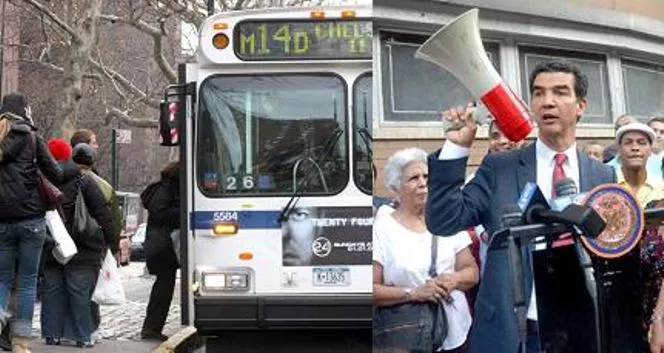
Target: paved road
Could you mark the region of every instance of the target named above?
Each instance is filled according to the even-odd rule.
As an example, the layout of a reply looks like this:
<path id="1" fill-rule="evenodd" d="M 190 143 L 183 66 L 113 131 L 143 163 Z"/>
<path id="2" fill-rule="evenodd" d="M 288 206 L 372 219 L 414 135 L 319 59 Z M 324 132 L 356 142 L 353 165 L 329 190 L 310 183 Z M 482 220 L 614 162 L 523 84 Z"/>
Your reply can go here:
<path id="1" fill-rule="evenodd" d="M 308 330 L 306 331 L 293 331 L 229 332 L 217 337 L 207 339 L 205 346 L 196 353 L 295 353 L 371 353 L 371 334 L 370 330 L 360 331 L 338 331 Z M 87 353 L 148 353 L 153 351 L 159 343 L 139 340 L 140 331 L 150 291 L 154 278 L 144 273 L 144 264 L 136 262 L 120 269 L 127 300 L 122 306 L 101 306 L 102 321 L 98 336 L 98 342 L 94 348 L 83 350 Z M 175 295 L 164 332 L 169 336 L 180 330 L 179 281 L 176 285 Z M 70 343 L 59 346 L 45 346 L 42 339 L 34 339 L 32 352 L 37 353 L 69 353 L 80 351 Z M 34 321 L 34 335 L 40 338 L 40 308 L 37 304 Z"/>
<path id="2" fill-rule="evenodd" d="M 349 330 L 337 331 L 315 330 L 307 330 L 305 331 L 294 331 L 230 332 L 219 337 L 207 338 L 205 353 L 223 353 L 227 352 L 240 353 L 349 353 L 371 353 L 372 349 L 371 340 L 371 330 Z"/>

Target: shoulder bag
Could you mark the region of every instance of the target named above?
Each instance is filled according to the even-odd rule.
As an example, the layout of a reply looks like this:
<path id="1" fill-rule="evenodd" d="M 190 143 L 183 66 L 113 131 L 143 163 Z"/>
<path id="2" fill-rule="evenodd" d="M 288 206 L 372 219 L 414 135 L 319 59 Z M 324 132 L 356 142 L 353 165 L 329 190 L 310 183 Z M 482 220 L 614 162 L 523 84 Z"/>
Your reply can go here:
<path id="1" fill-rule="evenodd" d="M 442 303 L 437 304 L 427 303 L 403 303 L 386 307 L 376 307 L 374 311 L 373 324 L 373 344 L 376 349 L 387 352 L 437 352 L 442 350 L 442 345 L 447 333 L 448 324 Z M 438 244 L 438 237 L 432 234 L 431 260 L 429 275 L 432 279 L 437 275 L 436 264 Z"/>
<path id="2" fill-rule="evenodd" d="M 47 179 L 40 169 L 37 159 L 37 145 L 36 136 L 32 133 L 30 138 L 32 143 L 33 151 L 33 162 L 35 165 L 37 176 L 37 187 L 46 210 L 54 210 L 63 202 L 64 198 L 63 193 Z"/>

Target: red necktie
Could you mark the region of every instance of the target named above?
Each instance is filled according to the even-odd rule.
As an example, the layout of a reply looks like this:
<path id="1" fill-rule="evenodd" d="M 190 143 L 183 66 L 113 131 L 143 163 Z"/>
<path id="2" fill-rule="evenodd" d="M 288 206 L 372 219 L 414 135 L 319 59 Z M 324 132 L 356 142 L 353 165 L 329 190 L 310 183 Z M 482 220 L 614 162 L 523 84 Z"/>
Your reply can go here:
<path id="1" fill-rule="evenodd" d="M 555 159 L 555 163 L 553 171 L 551 195 L 552 199 L 556 197 L 556 186 L 558 182 L 566 177 L 564 172 L 563 165 L 567 159 L 567 156 L 563 153 L 557 153 L 554 158 Z"/>
<path id="2" fill-rule="evenodd" d="M 563 167 L 563 165 L 567 159 L 567 156 L 563 153 L 557 153 L 554 158 L 555 162 L 553 173 L 552 182 L 551 197 L 552 199 L 556 198 L 556 185 L 558 182 L 566 177 Z M 553 242 L 552 247 L 559 247 L 573 244 L 573 240 L 571 237 L 571 233 L 566 233 L 561 235 L 559 239 Z"/>

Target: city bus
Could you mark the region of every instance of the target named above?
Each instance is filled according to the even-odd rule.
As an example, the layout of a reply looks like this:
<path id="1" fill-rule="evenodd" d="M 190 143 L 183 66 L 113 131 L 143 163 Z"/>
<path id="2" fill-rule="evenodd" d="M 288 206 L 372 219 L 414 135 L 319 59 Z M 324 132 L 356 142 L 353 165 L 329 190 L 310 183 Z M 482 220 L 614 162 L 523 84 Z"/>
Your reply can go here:
<path id="1" fill-rule="evenodd" d="M 215 14 L 206 19 L 200 27 L 196 62 L 179 65 L 179 82 L 166 90 L 160 116 L 161 145 L 179 146 L 181 166 L 181 225 L 181 303 L 183 324 L 192 324 L 204 335 L 226 330 L 314 329 L 359 329 L 371 327 L 372 313 L 372 165 L 371 161 L 372 71 L 372 25 L 370 7 L 326 7 L 313 9 L 305 8 L 269 9 Z"/>

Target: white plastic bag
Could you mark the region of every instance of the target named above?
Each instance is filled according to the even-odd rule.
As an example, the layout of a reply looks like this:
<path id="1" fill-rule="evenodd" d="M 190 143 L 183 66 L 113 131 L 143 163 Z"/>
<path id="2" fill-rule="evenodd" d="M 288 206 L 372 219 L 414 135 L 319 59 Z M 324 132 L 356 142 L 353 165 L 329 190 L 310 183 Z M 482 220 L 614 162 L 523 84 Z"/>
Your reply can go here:
<path id="1" fill-rule="evenodd" d="M 103 262 L 95 289 L 92 296 L 93 301 L 100 305 L 120 305 L 124 303 L 126 299 L 120 276 L 120 274 L 117 263 L 110 250 L 108 250 Z"/>
<path id="2" fill-rule="evenodd" d="M 52 251 L 52 254 L 58 263 L 65 265 L 77 252 L 77 248 L 66 228 L 59 214 L 56 210 L 51 210 L 46 212 L 45 217 L 46 224 L 55 242 L 55 245 Z"/>
<path id="3" fill-rule="evenodd" d="M 170 237 L 173 245 L 174 252 L 175 252 L 178 263 L 180 263 L 180 231 L 179 229 L 175 229 L 170 233 Z"/>

